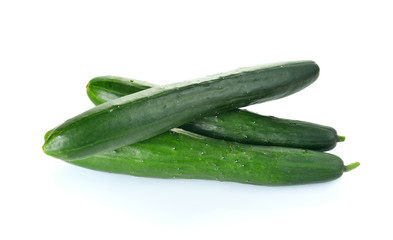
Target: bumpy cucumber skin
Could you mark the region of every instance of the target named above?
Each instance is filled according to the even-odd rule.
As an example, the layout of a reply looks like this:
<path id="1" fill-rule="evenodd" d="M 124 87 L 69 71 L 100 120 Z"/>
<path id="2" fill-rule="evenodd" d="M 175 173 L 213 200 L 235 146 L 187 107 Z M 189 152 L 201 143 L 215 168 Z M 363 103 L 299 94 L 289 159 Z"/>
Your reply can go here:
<path id="1" fill-rule="evenodd" d="M 297 148 L 301 148 L 319 151 L 325 151 L 333 149 L 337 145 L 338 138 L 336 130 L 333 128 L 308 122 L 293 120 L 278 118 L 271 116 L 264 116 L 245 110 L 238 109 L 213 116 L 208 116 L 181 126 L 180 128 L 210 137 L 239 142 L 247 144 L 253 144 L 269 146 L 279 146 Z"/>
<path id="2" fill-rule="evenodd" d="M 332 154 L 315 151 L 290 148 L 248 145 L 205 137 L 189 133 L 183 130 L 175 130 L 160 135 L 145 141 L 122 147 L 118 149 L 84 159 L 72 161 L 69 163 L 91 169 L 114 173 L 127 174 L 140 177 L 169 178 L 200 179 L 236 182 L 259 185 L 278 186 L 316 183 L 329 181 L 340 177 L 343 173 L 345 168 L 342 159 Z"/>
<path id="3" fill-rule="evenodd" d="M 333 128 L 308 122 L 278 118 L 270 116 L 264 116 L 244 110 L 237 109 L 215 115 L 204 117 L 178 127 L 180 128 L 209 137 L 248 144 L 272 146 L 278 146 L 309 149 L 320 151 L 325 151 L 333 149 L 336 145 L 338 140 L 337 131 Z M 105 102 L 152 87 L 154 85 L 136 80 L 113 76 L 103 76 L 92 79 L 89 83 L 87 89 L 88 95 L 92 102 L 98 105 Z"/>
<path id="4" fill-rule="evenodd" d="M 317 64 L 311 61 L 298 61 L 245 68 L 222 74 L 214 75 L 191 81 L 173 84 L 161 87 L 155 87 L 106 102 L 68 120 L 53 130 L 43 146 L 44 153 L 65 160 L 73 160 L 86 158 L 130 144 L 145 140 L 196 119 L 219 112 L 223 112 L 245 106 L 284 97 L 301 90 L 316 80 L 319 74 L 319 68 Z"/>

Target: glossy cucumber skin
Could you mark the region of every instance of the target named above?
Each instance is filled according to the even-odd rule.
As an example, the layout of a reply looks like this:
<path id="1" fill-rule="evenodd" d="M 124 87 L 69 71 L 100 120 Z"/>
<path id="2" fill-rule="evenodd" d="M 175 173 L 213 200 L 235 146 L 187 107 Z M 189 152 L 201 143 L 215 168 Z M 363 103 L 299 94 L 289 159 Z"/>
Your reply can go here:
<path id="1" fill-rule="evenodd" d="M 278 146 L 307 149 L 319 151 L 325 151 L 333 149 L 339 140 L 335 129 L 330 127 L 308 122 L 286 119 L 278 118 L 271 116 L 264 116 L 245 110 L 235 110 L 212 116 L 207 116 L 200 120 L 191 122 L 181 126 L 180 128 L 193 132 L 210 137 L 239 142 L 246 144 L 252 144 L 270 146 Z"/>
<path id="2" fill-rule="evenodd" d="M 337 132 L 334 128 L 308 122 L 265 116 L 244 110 L 238 109 L 201 118 L 178 127 L 205 136 L 248 144 L 272 146 L 278 146 L 309 149 L 320 151 L 325 151 L 333 149 L 336 145 L 338 140 Z M 97 105 L 126 95 L 141 91 L 154 86 L 151 84 L 131 79 L 113 76 L 103 76 L 92 79 L 87 86 L 87 93 L 92 102 Z"/>
<path id="3" fill-rule="evenodd" d="M 167 178 L 202 179 L 211 180 L 226 181 L 259 185 L 276 186 L 304 184 L 324 182 L 336 179 L 343 174 L 345 167 L 342 160 L 338 157 L 332 154 L 309 150 L 290 148 L 249 145 L 209 138 L 176 129 L 150 139 L 101 154 L 81 160 L 68 161 L 72 164 L 95 170 L 144 177 Z"/>
<path id="4" fill-rule="evenodd" d="M 249 105 L 284 97 L 301 90 L 316 80 L 319 74 L 319 68 L 317 64 L 311 61 L 298 61 L 245 68 L 221 74 L 206 77 L 192 81 L 183 82 L 160 87 L 155 87 L 106 102 L 68 120 L 54 129 L 48 137 L 43 147 L 45 153 L 54 157 L 66 160 L 73 160 L 86 158 L 127 145 L 148 139 L 191 121 L 203 117 Z"/>
<path id="5" fill-rule="evenodd" d="M 106 102 L 112 100 L 134 93 L 135 93 L 155 86 L 149 83 L 122 77 L 112 76 L 103 76 L 101 77 L 97 77 L 91 80 L 86 87 L 88 96 L 95 105 L 98 105 Z"/>

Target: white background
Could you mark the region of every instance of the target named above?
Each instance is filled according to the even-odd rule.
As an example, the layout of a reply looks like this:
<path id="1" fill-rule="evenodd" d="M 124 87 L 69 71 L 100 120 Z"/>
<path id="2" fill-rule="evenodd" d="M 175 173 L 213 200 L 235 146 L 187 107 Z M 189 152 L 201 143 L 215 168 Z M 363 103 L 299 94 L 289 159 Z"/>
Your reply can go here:
<path id="1" fill-rule="evenodd" d="M 356 239 L 360 237 L 378 239 L 393 239 L 391 220 L 393 215 L 391 190 L 393 165 L 392 153 L 392 96 L 392 13 L 387 1 L 193 1 L 36 1 L 0 1 L 1 156 L 0 179 L 0 239 L 275 239 Z M 85 93 L 86 83 L 93 77 L 111 74 L 162 84 L 178 82 L 251 65 L 302 59 L 315 60 L 322 70 L 319 79 L 305 90 L 286 98 L 250 107 L 249 109 L 265 115 L 309 121 L 335 127 L 347 139 L 331 151 L 344 159 L 345 163 L 360 161 L 361 167 L 330 183 L 288 187 L 268 187 L 197 180 L 161 180 L 103 173 L 77 167 L 45 155 L 41 149 L 45 132 L 63 121 L 92 107 Z"/>

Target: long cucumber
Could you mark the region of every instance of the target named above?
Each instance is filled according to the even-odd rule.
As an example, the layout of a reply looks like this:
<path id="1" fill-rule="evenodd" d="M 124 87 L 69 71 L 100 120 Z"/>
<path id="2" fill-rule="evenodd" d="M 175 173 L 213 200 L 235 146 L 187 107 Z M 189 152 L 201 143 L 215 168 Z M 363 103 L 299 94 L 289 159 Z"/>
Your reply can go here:
<path id="1" fill-rule="evenodd" d="M 319 74 L 319 68 L 317 64 L 311 61 L 297 61 L 244 68 L 221 74 L 206 77 L 192 81 L 173 84 L 161 87 L 155 87 L 106 102 L 68 120 L 54 129 L 47 138 L 43 147 L 44 152 L 54 157 L 66 160 L 73 160 L 86 158 L 124 146 L 151 138 L 186 123 L 202 117 L 231 110 L 253 104 L 259 103 L 284 97 L 294 93 L 304 88 L 316 80 Z"/>
<path id="2" fill-rule="evenodd" d="M 337 142 L 344 141 L 345 137 L 337 135 L 335 128 L 303 121 L 292 120 L 260 115 L 246 110 L 238 109 L 201 118 L 185 124 L 179 127 L 179 128 L 210 137 L 249 144 L 272 146 L 279 146 L 308 149 L 320 151 L 326 151 L 334 148 Z M 114 76 L 101 76 L 90 80 L 87 86 L 87 93 L 90 99 L 94 104 L 98 105 L 108 101 L 144 90 L 153 87 L 153 84 L 132 79 Z"/>
<path id="3" fill-rule="evenodd" d="M 316 183 L 333 180 L 341 176 L 343 172 L 351 170 L 357 167 L 360 163 L 356 162 L 345 166 L 339 157 L 331 154 L 317 151 L 289 148 L 248 145 L 209 138 L 178 129 L 174 129 L 156 137 L 111 151 L 81 160 L 68 161 L 72 164 L 91 169 L 107 172 L 125 174 L 142 177 L 167 178 L 201 179 L 236 182 L 259 185 L 277 186 Z"/>

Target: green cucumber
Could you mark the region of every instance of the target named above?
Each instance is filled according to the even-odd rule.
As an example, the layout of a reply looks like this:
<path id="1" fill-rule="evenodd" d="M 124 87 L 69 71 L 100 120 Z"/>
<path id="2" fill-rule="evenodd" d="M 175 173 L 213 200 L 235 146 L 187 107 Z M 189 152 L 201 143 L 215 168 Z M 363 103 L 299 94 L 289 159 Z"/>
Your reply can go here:
<path id="1" fill-rule="evenodd" d="M 259 185 L 277 186 L 316 183 L 329 181 L 338 178 L 346 171 L 352 170 L 358 166 L 357 162 L 345 166 L 340 158 L 332 154 L 316 151 L 291 148 L 249 145 L 209 138 L 178 129 L 170 131 L 145 141 L 125 146 L 115 150 L 84 159 L 68 161 L 72 164 L 91 169 L 107 172 L 125 174 L 142 177 L 167 178 L 200 179 L 236 182 Z"/>
<path id="2" fill-rule="evenodd" d="M 98 105 L 106 102 L 112 100 L 134 93 L 154 87 L 155 85 L 137 80 L 114 76 L 104 76 L 100 77 L 97 77 L 89 81 L 88 85 L 86 87 L 87 93 L 91 101 L 96 105 Z"/>
<path id="3" fill-rule="evenodd" d="M 284 119 L 268 116 L 264 116 L 244 110 L 237 109 L 212 116 L 208 116 L 185 124 L 179 127 L 179 128 L 210 137 L 248 144 L 274 146 L 279 146 L 308 149 L 320 151 L 326 151 L 334 148 L 337 142 L 344 141 L 344 137 L 338 135 L 334 128 L 308 122 Z M 98 105 L 117 98 L 153 87 L 154 85 L 136 80 L 127 78 L 112 76 L 102 76 L 91 79 L 87 86 L 87 93 L 90 99 L 94 104 Z"/>
<path id="4" fill-rule="evenodd" d="M 214 75 L 191 81 L 172 84 L 161 87 L 155 87 L 106 102 L 68 120 L 54 129 L 48 137 L 43 146 L 44 153 L 65 160 L 73 160 L 86 158 L 127 145 L 148 139 L 201 117 L 231 110 L 253 104 L 259 103 L 284 97 L 299 91 L 315 81 L 319 74 L 319 68 L 317 64 L 311 61 L 297 61 L 244 68 L 221 74 Z"/>

